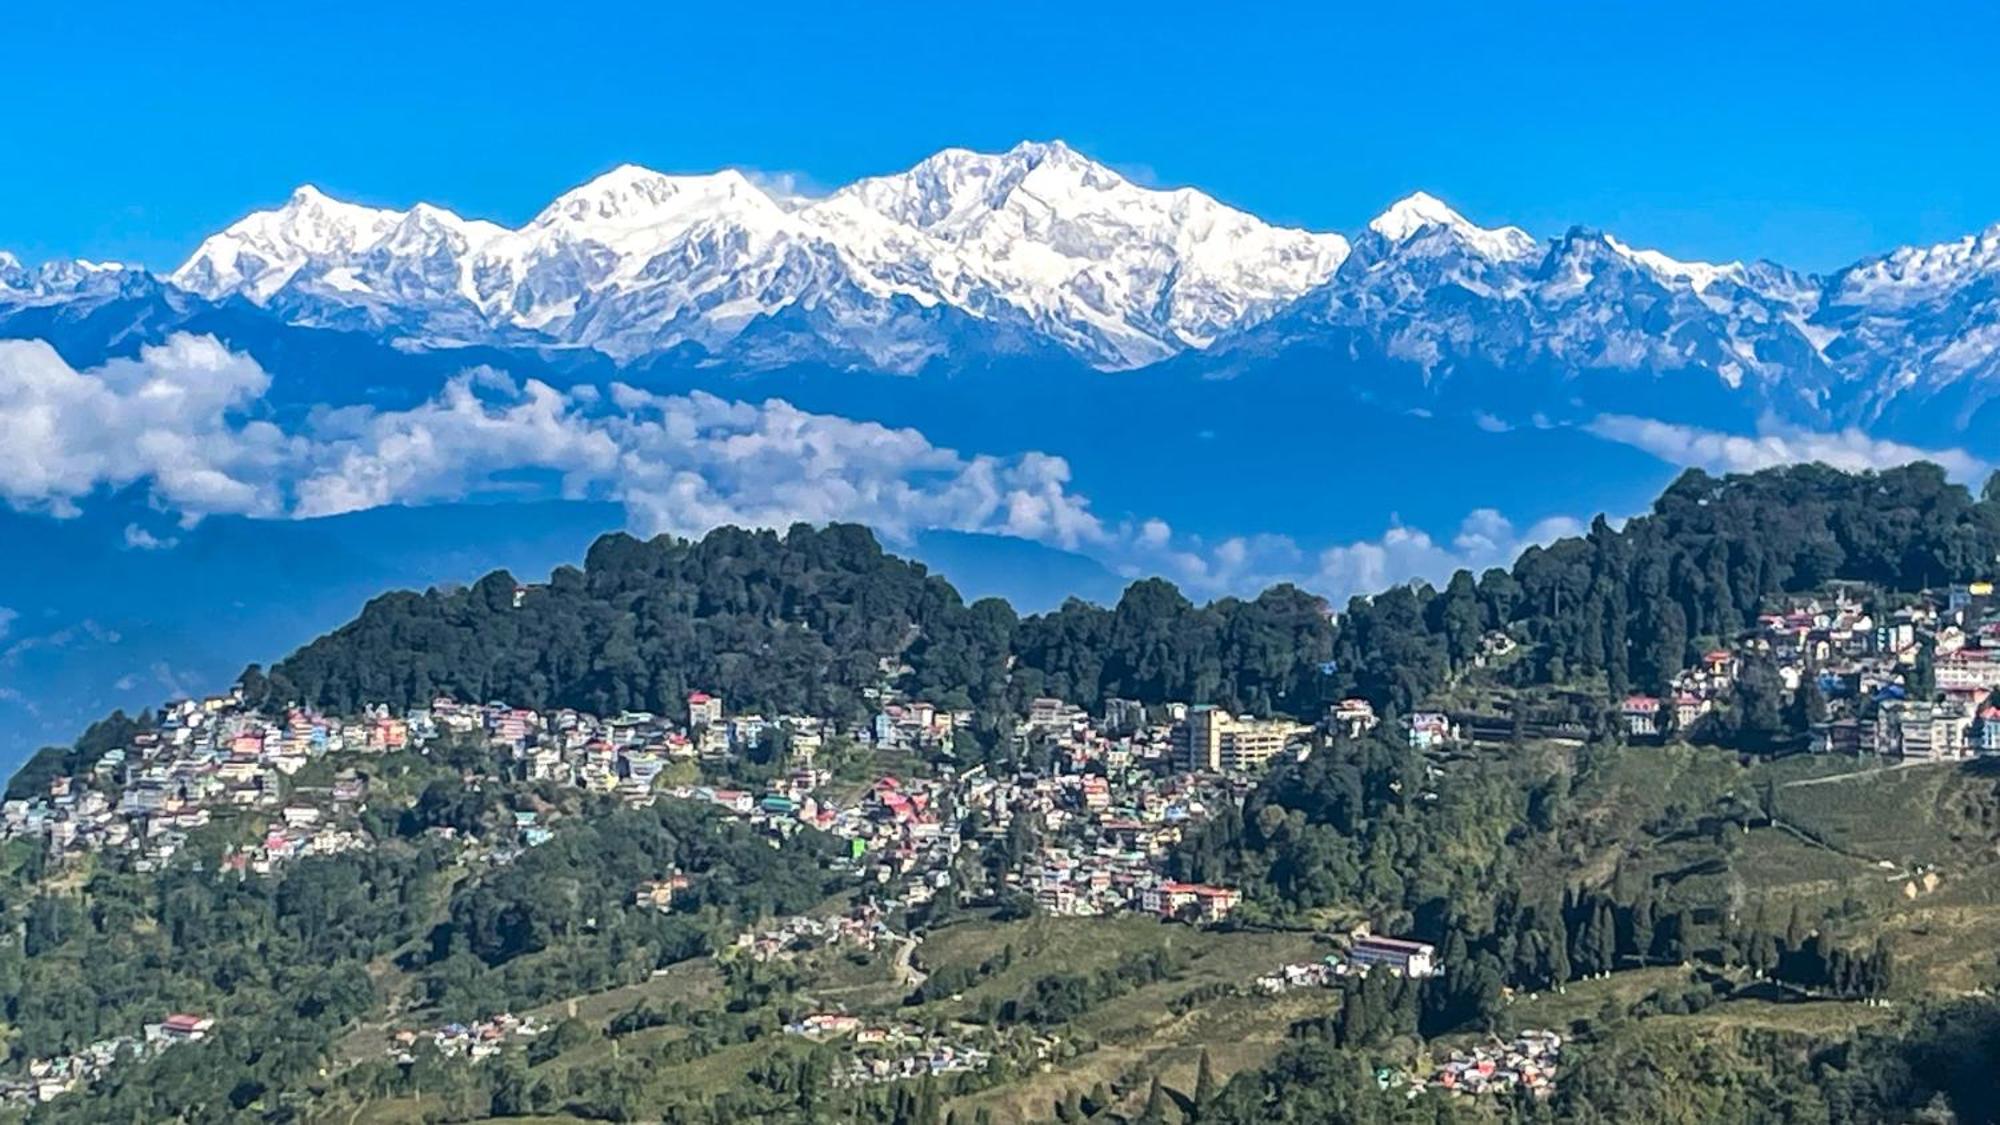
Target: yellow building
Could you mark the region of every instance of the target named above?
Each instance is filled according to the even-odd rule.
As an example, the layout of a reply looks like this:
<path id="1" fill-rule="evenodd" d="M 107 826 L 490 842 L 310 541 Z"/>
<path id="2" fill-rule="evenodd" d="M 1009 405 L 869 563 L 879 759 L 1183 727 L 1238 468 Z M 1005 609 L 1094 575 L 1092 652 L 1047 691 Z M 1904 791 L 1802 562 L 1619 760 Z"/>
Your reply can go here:
<path id="1" fill-rule="evenodd" d="M 1190 709 L 1186 719 L 1173 729 L 1175 759 L 1187 770 L 1214 772 L 1238 772 L 1260 769 L 1296 741 L 1305 738 L 1311 727 L 1285 720 L 1240 718 L 1215 707 L 1201 706 Z"/>

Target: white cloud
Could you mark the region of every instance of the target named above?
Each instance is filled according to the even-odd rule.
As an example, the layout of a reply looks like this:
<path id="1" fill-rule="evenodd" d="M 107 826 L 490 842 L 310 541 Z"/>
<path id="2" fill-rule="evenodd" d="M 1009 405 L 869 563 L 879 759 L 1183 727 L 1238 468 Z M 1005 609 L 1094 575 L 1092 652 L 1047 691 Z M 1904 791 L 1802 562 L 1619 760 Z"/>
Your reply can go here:
<path id="1" fill-rule="evenodd" d="M 1600 438 L 1637 447 L 1669 463 L 1719 472 L 1744 472 L 1793 463 L 1819 462 L 1844 470 L 1883 469 L 1925 459 L 1940 465 L 1956 480 L 1977 480 L 1989 469 L 1983 461 L 1961 449 L 1929 450 L 1897 442 L 1873 438 L 1855 428 L 1834 432 L 1803 431 L 1767 421 L 1756 436 L 1737 435 L 1639 417 L 1606 414 L 1599 416 L 1583 428 Z"/>
<path id="2" fill-rule="evenodd" d="M 44 341 L 0 341 L 0 499 L 18 507 L 72 513 L 78 500 L 101 486 L 118 487 L 145 480 L 163 503 L 188 511 L 277 514 L 283 505 L 269 486 L 272 467 L 288 455 L 286 438 L 274 426 L 237 417 L 268 388 L 269 379 L 251 358 L 229 351 L 212 338 L 177 335 L 163 345 L 145 348 L 137 359 L 119 359 L 87 372 L 76 372 Z"/>
<path id="3" fill-rule="evenodd" d="M 13 621 L 18 618 L 18 611 L 0 605 L 0 638 L 4 638 L 10 630 Z"/>
<path id="4" fill-rule="evenodd" d="M 1422 529 L 1395 524 L 1377 539 L 1330 546 L 1312 553 L 1287 536 L 1271 535 L 1233 537 L 1204 550 L 1200 545 L 1134 551 L 1136 565 L 1124 568 L 1134 575 L 1156 569 L 1198 594 L 1251 594 L 1280 582 L 1290 582 L 1339 602 L 1355 594 L 1371 593 L 1416 578 L 1440 583 L 1460 568 L 1476 572 L 1492 566 L 1507 566 L 1527 547 L 1584 531 L 1583 523 L 1567 517 L 1551 517 L 1521 530 L 1494 509 L 1479 509 L 1469 514 L 1449 541 L 1440 541 Z M 1138 547 L 1164 547 L 1141 539 Z"/>
<path id="5" fill-rule="evenodd" d="M 806 173 L 787 170 L 772 171 L 746 168 L 739 170 L 752 184 L 783 203 L 798 206 L 826 197 L 832 190 Z"/>
<path id="6" fill-rule="evenodd" d="M 156 550 L 169 549 L 178 544 L 178 539 L 174 537 L 161 538 L 135 523 L 126 525 L 123 534 L 123 542 L 128 549 L 147 550 Z"/>
<path id="7" fill-rule="evenodd" d="M 895 536 L 930 527 L 1003 533 L 1072 548 L 1106 541 L 1107 533 L 1070 485 L 1067 461 L 1041 452 L 1009 457 L 966 455 L 933 444 L 921 432 L 803 411 L 783 401 L 734 402 L 704 393 L 660 395 L 620 384 L 568 391 L 480 367 L 453 378 L 433 398 L 410 409 L 382 412 L 364 406 L 318 411 L 293 433 L 244 417 L 270 382 L 256 362 L 208 338 L 179 335 L 137 357 L 78 372 L 40 341 L 0 342 L 0 499 L 18 507 L 72 514 L 78 501 L 100 488 L 146 483 L 156 504 L 191 519 L 214 513 L 312 517 L 382 506 L 450 501 L 483 490 L 519 487 L 522 474 L 547 475 L 564 495 L 623 501 L 638 530 L 697 534 L 722 523 L 768 526 L 840 520 L 869 523 Z M 125 534 L 129 547 L 166 545 L 134 525 Z"/>
<path id="8" fill-rule="evenodd" d="M 860 521 L 898 539 L 928 528 L 1011 535 L 1083 552 L 1128 575 L 1164 574 L 1200 597 L 1253 593 L 1285 580 L 1337 599 L 1418 577 L 1440 581 L 1455 569 L 1507 564 L 1525 545 L 1579 530 L 1574 521 L 1550 519 L 1520 532 L 1496 511 L 1474 511 L 1448 540 L 1398 524 L 1378 539 L 1313 550 L 1279 534 L 1208 540 L 1180 535 L 1157 517 L 1107 527 L 1074 488 L 1065 459 L 1038 451 L 1002 458 L 939 447 L 917 430 L 809 412 L 779 399 L 749 404 L 702 393 L 666 395 L 621 384 L 564 390 L 487 368 L 469 369 L 418 406 L 385 412 L 364 406 L 318 410 L 290 431 L 250 417 L 270 379 L 254 361 L 204 337 L 178 336 L 138 357 L 77 372 L 41 342 L 0 342 L 0 502 L 66 515 L 98 488 L 144 485 L 157 506 L 191 521 L 216 512 L 311 518 L 394 504 L 440 503 L 495 490 L 552 487 L 566 496 L 620 501 L 635 531 L 698 535 L 719 524 L 781 527 L 794 522 Z M 142 550 L 174 545 L 133 524 L 125 529 L 125 545 Z"/>

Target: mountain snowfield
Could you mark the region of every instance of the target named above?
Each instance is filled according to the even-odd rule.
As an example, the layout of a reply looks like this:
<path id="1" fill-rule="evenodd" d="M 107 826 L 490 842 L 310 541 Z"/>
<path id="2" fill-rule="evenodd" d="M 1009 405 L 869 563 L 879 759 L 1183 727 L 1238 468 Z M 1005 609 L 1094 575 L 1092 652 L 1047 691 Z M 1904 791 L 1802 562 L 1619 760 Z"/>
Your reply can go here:
<path id="1" fill-rule="evenodd" d="M 1110 369 L 1149 364 L 1256 320 L 1329 278 L 1348 250 L 1343 237 L 1273 227 L 1192 190 L 1158 191 L 1141 187 L 1059 143 L 1021 145 L 998 156 L 946 149 L 903 174 L 866 179 L 814 201 L 778 197 L 736 171 L 677 177 L 625 165 L 559 197 L 519 230 L 465 219 L 425 204 L 400 213 L 343 203 L 303 186 L 280 209 L 253 214 L 206 241 L 169 280 L 211 300 L 237 294 L 308 323 L 367 325 L 429 343 L 484 339 L 583 345 L 626 359 L 692 344 L 719 353 L 761 319 L 803 312 L 825 344 L 874 366 L 911 370 L 942 350 L 945 337 L 913 330 L 937 309 L 1015 327 Z"/>
<path id="2" fill-rule="evenodd" d="M 1353 237 L 1273 226 L 1194 190 L 1141 187 L 1059 142 L 1028 143 L 994 155 L 949 148 L 898 174 L 867 178 L 817 198 L 789 197 L 735 171 L 673 176 L 626 164 L 561 196 L 519 229 L 462 217 L 423 203 L 402 212 L 354 205 L 301 186 L 282 207 L 252 214 L 208 239 L 163 284 L 140 271 L 76 261 L 29 269 L 0 256 L 0 308 L 132 297 L 245 303 L 288 324 L 352 330 L 421 350 L 467 345 L 595 351 L 621 363 L 661 359 L 755 370 L 806 364 L 906 373 L 990 355 L 1062 353 L 1102 370 L 1127 370 L 1175 360 L 1230 374 L 1286 355 L 1319 368 L 1380 362 L 1419 399 L 1453 386 L 1527 410 L 1620 407 L 1619 396 L 1778 416 L 1803 425 L 1866 425 L 1885 416 L 1920 418 L 1922 429 L 1974 429 L 2000 409 L 2000 225 L 1944 246 L 1904 248 L 1819 278 L 1767 262 L 1684 262 L 1581 227 L 1544 241 L 1516 227 L 1482 228 L 1424 192 L 1397 202 Z"/>

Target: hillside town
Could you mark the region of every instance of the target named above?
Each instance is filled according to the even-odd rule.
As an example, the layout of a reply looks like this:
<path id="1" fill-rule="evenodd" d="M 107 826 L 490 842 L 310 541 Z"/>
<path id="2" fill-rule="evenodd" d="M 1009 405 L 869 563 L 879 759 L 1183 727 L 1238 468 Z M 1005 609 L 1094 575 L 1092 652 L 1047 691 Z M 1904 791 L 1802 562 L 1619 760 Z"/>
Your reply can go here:
<path id="1" fill-rule="evenodd" d="M 1672 678 L 1664 693 L 1630 692 L 1616 706 L 1617 732 L 1628 741 L 1645 745 L 1673 739 L 1718 740 L 1724 717 L 1742 718 L 1746 677 L 1770 676 L 1750 689 L 1774 707 L 1788 706 L 1813 752 L 1880 756 L 1910 761 L 1948 761 L 2000 753 L 2000 604 L 1991 581 L 1959 584 L 1887 607 L 1873 604 L 1867 587 L 1851 585 L 1792 599 L 1723 646 L 1707 649 Z M 1492 716 L 1419 709 L 1403 719 L 1402 733 L 1414 750 L 1433 751 L 1506 734 L 1508 723 Z M 1368 701 L 1353 698 L 1330 709 L 1324 728 L 1355 736 L 1378 723 Z M 1539 732 L 1581 741 L 1584 727 Z M 1488 657 L 1508 651 L 1488 644 Z"/>
<path id="2" fill-rule="evenodd" d="M 836 1085 L 859 1086 L 918 1078 L 981 1071 L 993 1063 L 995 1055 L 990 1046 L 982 1047 L 961 1037 L 935 1032 L 905 1022 L 868 1020 L 840 1012 L 814 1012 L 785 1026 L 785 1034 L 821 1041 L 846 1038 L 856 1049 L 845 1068 L 835 1073 Z M 1034 1048 L 1038 1054 L 1045 1054 L 1053 1042 L 1041 1039 Z"/>
<path id="3" fill-rule="evenodd" d="M 1519 1032 L 1512 1040 L 1478 1044 L 1468 1049 L 1455 1049 L 1437 1063 L 1421 1084 L 1404 1075 L 1398 1075 L 1388 1085 L 1407 1085 L 1412 1097 L 1426 1087 L 1465 1096 L 1504 1095 L 1520 1090 L 1540 1099 L 1553 1092 L 1562 1056 L 1563 1040 L 1559 1033 L 1540 1028 Z"/>
<path id="4" fill-rule="evenodd" d="M 1048 767 L 1007 771 L 953 767 L 949 746 L 972 716 L 919 701 L 887 699 L 867 722 L 730 713 L 716 693 L 694 692 L 682 717 L 632 712 L 609 717 L 442 700 L 397 715 L 379 706 L 347 718 L 299 708 L 268 715 L 235 695 L 176 701 L 79 774 L 53 776 L 42 791 L 0 805 L 0 837 L 43 840 L 58 863 L 88 855 L 122 859 L 138 871 L 159 870 L 201 837 L 220 844 L 221 871 L 260 876 L 293 859 L 369 847 L 366 811 L 377 771 L 368 761 L 401 754 L 425 756 L 446 743 L 483 746 L 515 781 L 553 784 L 639 806 L 666 799 L 703 804 L 775 840 L 812 829 L 840 840 L 843 860 L 884 910 L 923 905 L 953 882 L 955 862 L 967 840 L 1006 840 L 1019 824 L 1032 844 L 988 893 L 1023 895 L 1051 914 L 1087 915 L 1134 911 L 1198 922 L 1222 921 L 1240 901 L 1234 889 L 1173 882 L 1163 874 L 1164 859 L 1185 828 L 1246 793 L 1251 775 L 1281 753 L 1304 753 L 1317 733 L 1302 723 L 1237 718 L 1208 707 L 1169 706 L 1154 713 L 1129 701 L 1114 701 L 1105 720 L 1053 699 L 1034 700 L 1011 736 L 1018 746 L 1037 745 Z M 551 810 L 520 807 L 482 839 L 460 841 L 485 861 L 501 863 L 552 836 Z M 881 756 L 923 750 L 936 765 L 908 773 L 836 777 L 829 759 L 857 748 Z M 685 873 L 664 872 L 632 890 L 634 904 L 668 912 L 689 882 Z"/>
<path id="5" fill-rule="evenodd" d="M 723 947 L 722 956 L 777 962 L 811 951 L 898 948 L 898 977 L 922 976 L 908 964 L 921 936 L 898 932 L 890 920 L 947 896 L 1071 918 L 1131 913 L 1202 926 L 1227 921 L 1243 902 L 1239 889 L 1176 880 L 1166 861 L 1191 827 L 1244 800 L 1261 772 L 1334 739 L 1363 737 L 1383 724 L 1371 702 L 1338 700 L 1318 724 L 1236 715 L 1211 706 L 1109 700 L 1096 714 L 1054 698 L 1033 699 L 1003 732 L 1012 766 L 959 754 L 975 716 L 883 689 L 866 720 L 731 712 L 719 692 L 691 691 L 680 714 L 593 714 L 441 699 L 396 714 L 379 705 L 345 717 L 297 707 L 270 714 L 238 694 L 170 702 L 80 765 L 0 804 L 0 838 L 39 841 L 55 866 L 91 859 L 148 873 L 192 855 L 223 877 L 265 876 L 300 858 L 370 848 L 384 824 L 370 802 L 409 796 L 383 790 L 387 758 L 445 761 L 469 747 L 489 776 L 461 766 L 465 785 L 510 781 L 638 807 L 669 800 L 705 807 L 777 843 L 804 831 L 823 834 L 859 893 L 835 910 L 762 921 Z M 1931 761 L 2000 753 L 2000 611 L 1989 583 L 1972 583 L 1883 609 L 1855 589 L 1798 597 L 1674 676 L 1669 695 L 1630 694 L 1617 709 L 1618 733 L 1636 744 L 1693 736 L 1762 689 L 1793 713 L 1811 712 L 1811 750 Z M 850 1086 L 983 1070 L 993 1059 L 990 1046 L 823 1010 L 803 1016 L 785 1031 L 813 1039 L 851 1039 L 858 1049 L 839 1081 Z M 1468 1094 L 1549 1090 L 1560 1058 L 1560 1038 L 1532 1031 L 1511 1042 L 1456 1052 L 1421 1079 L 1398 1073 L 1390 1083 Z M 91 1083 L 120 1060 L 204 1037 L 213 1021 L 176 1014 L 137 1037 L 107 1039 L 60 1058 L 35 1060 L 0 1087 L 7 1104 L 34 1104 Z M 1246 984 L 1265 994 L 1342 986 L 1376 970 L 1419 979 L 1441 971 L 1432 945 L 1359 929 L 1321 960 L 1286 965 Z M 512 801 L 477 826 L 421 829 L 456 842 L 468 861 L 501 865 L 549 840 L 577 803 Z M 445 1057 L 480 1060 L 541 1032 L 536 1022 L 508 1016 L 394 1034 L 388 1057 L 407 1061 L 421 1042 Z M 1476 721 L 1442 711 L 1417 711 L 1401 721 L 1413 749 L 1448 752 Z M 635 884 L 630 908 L 674 914 L 702 877 L 674 868 Z"/>
<path id="6" fill-rule="evenodd" d="M 1226 919 L 1241 901 L 1235 889 L 1174 882 L 1162 862 L 1188 827 L 1244 796 L 1257 773 L 1328 738 L 1362 736 L 1380 724 L 1368 700 L 1339 700 L 1317 725 L 1232 715 L 1215 707 L 1108 700 L 1099 716 L 1057 699 L 1033 699 L 1009 736 L 1018 748 L 1037 747 L 1041 769 L 957 768 L 953 748 L 974 716 L 883 689 L 867 721 L 730 712 L 719 693 L 693 691 L 681 716 L 631 712 L 610 716 L 441 700 L 397 715 L 379 706 L 349 717 L 298 708 L 267 715 L 235 695 L 176 701 L 77 773 L 51 776 L 44 789 L 0 804 L 0 838 L 44 839 L 56 860 L 93 853 L 124 857 L 138 872 L 159 869 L 200 836 L 220 841 L 223 871 L 262 875 L 295 858 L 368 847 L 369 758 L 429 751 L 444 741 L 483 745 L 520 781 L 552 783 L 638 805 L 666 798 L 702 803 L 777 840 L 809 828 L 838 838 L 848 864 L 885 910 L 923 905 L 965 874 L 957 860 L 966 840 L 1026 841 L 990 894 L 1020 894 L 1049 915 L 1088 916 L 1132 911 L 1208 924 Z M 1859 590 L 1798 599 L 1675 676 L 1670 696 L 1629 695 L 1618 710 L 1624 737 L 1640 742 L 1693 733 L 1736 701 L 1750 665 L 1771 668 L 1784 699 L 1813 699 L 1812 749 L 1940 761 L 2000 752 L 2000 609 L 1989 583 L 1969 583 L 1889 609 L 1870 610 Z M 498 863 L 551 837 L 544 810 L 519 808 L 480 854 Z M 1418 710 L 1403 721 L 1413 748 L 1443 748 L 1464 734 L 1453 715 Z M 880 756 L 917 753 L 933 768 L 835 777 L 857 750 Z M 634 891 L 634 902 L 669 911 L 688 877 L 668 872 Z"/>
<path id="7" fill-rule="evenodd" d="M 70 1054 L 29 1060 L 20 1075 L 0 1080 L 0 1106 L 21 1107 L 51 1101 L 97 1082 L 115 1066 L 131 1062 L 181 1044 L 199 1042 L 213 1031 L 216 1020 L 207 1016 L 177 1012 L 144 1027 L 139 1036 L 121 1035 L 93 1042 Z"/>

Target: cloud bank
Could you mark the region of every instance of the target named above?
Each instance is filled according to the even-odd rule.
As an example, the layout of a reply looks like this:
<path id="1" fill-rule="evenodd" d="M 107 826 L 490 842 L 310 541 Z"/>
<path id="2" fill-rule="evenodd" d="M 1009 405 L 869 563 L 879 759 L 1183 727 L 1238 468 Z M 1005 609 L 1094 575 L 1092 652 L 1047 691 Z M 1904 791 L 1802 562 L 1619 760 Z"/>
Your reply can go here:
<path id="1" fill-rule="evenodd" d="M 1108 533 L 1070 487 L 1067 462 L 1039 452 L 1014 457 L 968 456 L 934 445 L 919 432 L 802 411 L 783 401 L 731 402 L 709 394 L 659 395 L 620 384 L 562 390 L 481 367 L 452 378 L 432 399 L 404 411 L 357 407 L 319 412 L 292 432 L 252 416 L 270 379 L 251 357 L 231 352 L 212 338 L 179 335 L 133 358 L 78 372 L 40 341 L 0 341 L 0 498 L 17 508 L 73 515 L 79 502 L 100 489 L 144 484 L 156 506 L 194 520 L 212 514 L 313 518 L 385 505 L 442 502 L 489 490 L 523 486 L 524 473 L 550 478 L 561 495 L 620 500 L 640 531 L 697 534 L 723 522 L 777 527 L 797 521 L 859 520 L 898 536 L 921 527 L 1020 535 L 1070 548 L 1108 541 Z M 127 537 L 135 548 L 164 545 L 156 540 Z"/>
<path id="2" fill-rule="evenodd" d="M 1197 543 L 1175 547 L 1171 529 L 1160 520 L 1148 521 L 1143 541 L 1132 553 L 1137 564 L 1123 568 L 1130 577 L 1158 572 L 1195 591 L 1252 593 L 1286 581 L 1335 599 L 1376 591 L 1416 578 L 1438 583 L 1460 568 L 1477 572 L 1489 567 L 1509 565 L 1527 547 L 1584 531 L 1584 524 L 1569 517 L 1551 517 L 1522 529 L 1491 508 L 1472 511 L 1449 539 L 1438 539 L 1422 529 L 1395 524 L 1380 538 L 1308 551 L 1287 535 L 1232 537 L 1210 546 Z"/>
<path id="3" fill-rule="evenodd" d="M 1554 518 L 1520 530 L 1495 510 L 1474 511 L 1449 538 L 1394 525 L 1380 539 L 1309 550 L 1287 536 L 1253 535 L 1211 541 L 1180 535 L 1162 518 L 1105 523 L 1073 486 L 1067 461 L 1049 453 L 969 454 L 936 445 L 917 430 L 804 411 L 784 401 L 739 402 L 700 392 L 667 396 L 622 384 L 564 389 L 482 367 L 463 372 L 414 408 L 384 411 L 365 406 L 322 410 L 288 428 L 257 415 L 271 378 L 254 360 L 207 337 L 179 335 L 132 358 L 78 371 L 40 341 L 0 341 L 0 502 L 66 517 L 99 490 L 142 487 L 156 507 L 191 523 L 211 514 L 308 519 L 394 504 L 422 505 L 511 491 L 619 501 L 634 531 L 694 536 L 722 524 L 782 527 L 795 522 L 863 522 L 898 540 L 931 528 L 1015 536 L 1090 555 L 1124 575 L 1165 574 L 1198 596 L 1254 592 L 1287 581 L 1337 599 L 1418 577 L 1439 581 L 1455 569 L 1504 565 L 1525 546 L 1579 530 L 1575 521 Z M 176 542 L 133 525 L 121 544 L 130 549 L 171 549 Z"/>
<path id="4" fill-rule="evenodd" d="M 1984 477 L 1990 466 L 1962 449 L 1929 450 L 1897 442 L 1874 438 L 1855 428 L 1834 432 L 1803 431 L 1767 421 L 1757 436 L 1743 436 L 1633 416 L 1608 414 L 1597 417 L 1583 428 L 1601 438 L 1635 447 L 1673 464 L 1719 472 L 1747 472 L 1786 464 L 1817 462 L 1845 470 L 1884 469 L 1924 459 L 1941 465 L 1954 480 L 1971 481 Z"/>
<path id="5" fill-rule="evenodd" d="M 282 505 L 270 486 L 279 466 L 297 457 L 295 443 L 272 425 L 240 417 L 269 387 L 269 378 L 252 358 L 227 351 L 212 338 L 177 335 L 163 345 L 146 349 L 138 359 L 116 359 L 88 372 L 75 371 L 42 341 L 0 341 L 0 498 L 19 508 L 45 508 L 61 515 L 74 514 L 76 501 L 103 486 L 120 487 L 147 480 L 160 503 L 182 511 L 277 514 Z"/>

